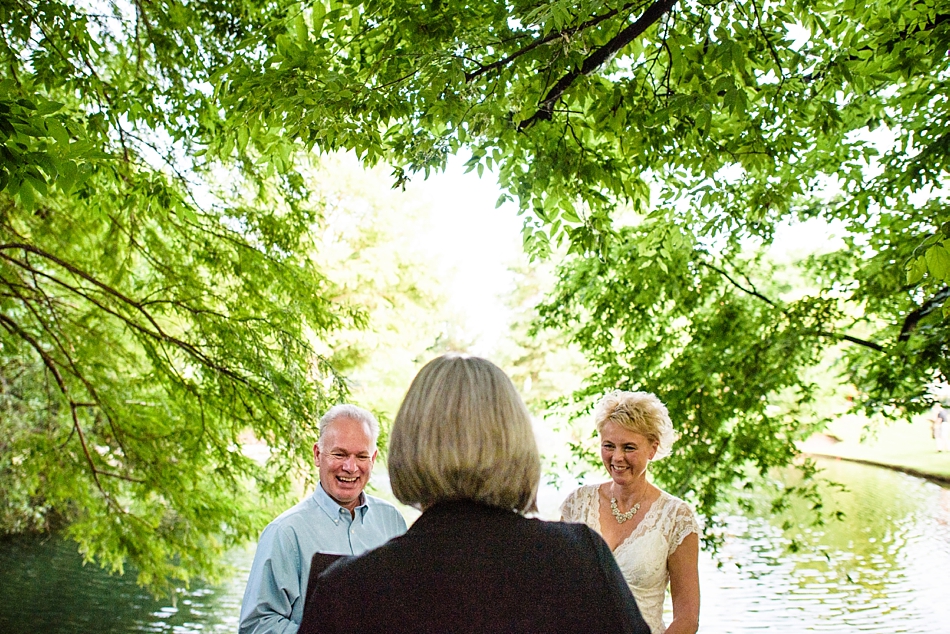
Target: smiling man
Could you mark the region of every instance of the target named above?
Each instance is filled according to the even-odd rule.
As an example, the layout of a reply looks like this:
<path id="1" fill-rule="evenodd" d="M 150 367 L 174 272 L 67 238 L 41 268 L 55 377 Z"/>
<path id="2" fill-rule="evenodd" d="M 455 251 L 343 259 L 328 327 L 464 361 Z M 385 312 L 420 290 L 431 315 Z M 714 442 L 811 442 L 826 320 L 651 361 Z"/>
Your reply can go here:
<path id="1" fill-rule="evenodd" d="M 336 405 L 325 414 L 319 423 L 319 440 L 314 446 L 314 459 L 319 472 L 319 484 L 313 494 L 272 521 L 261 534 L 241 607 L 240 634 L 292 634 L 297 631 L 303 612 L 312 556 L 317 552 L 333 554 L 356 555 L 376 547 L 406 531 L 406 523 L 397 509 L 386 501 L 364 494 L 363 490 L 369 480 L 377 455 L 378 422 L 370 412 L 352 405 Z"/>

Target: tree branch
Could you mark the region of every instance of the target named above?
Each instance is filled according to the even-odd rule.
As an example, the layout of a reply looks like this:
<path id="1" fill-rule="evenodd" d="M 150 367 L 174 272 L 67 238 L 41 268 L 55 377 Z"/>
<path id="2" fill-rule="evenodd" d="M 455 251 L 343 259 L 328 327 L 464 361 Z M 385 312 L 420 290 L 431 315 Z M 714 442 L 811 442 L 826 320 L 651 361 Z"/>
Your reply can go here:
<path id="1" fill-rule="evenodd" d="M 765 302 L 774 308 L 779 308 L 777 304 L 767 297 L 763 295 L 753 288 L 751 289 L 744 287 L 723 270 L 716 267 L 709 263 L 701 260 L 700 264 L 718 273 L 724 277 L 733 285 L 740 290 Z M 819 331 L 817 336 L 833 338 L 846 341 L 872 349 L 879 352 L 887 352 L 887 349 L 879 344 L 848 335 L 824 331 Z M 784 313 L 784 309 L 780 309 Z"/>
<path id="2" fill-rule="evenodd" d="M 769 50 L 778 71 L 781 82 L 785 82 L 785 76 L 780 57 L 774 45 L 766 32 L 762 23 L 762 16 L 758 5 L 754 0 L 751 4 L 755 13 L 756 25 Z M 737 3 L 737 9 L 744 13 L 741 3 Z"/>
<path id="3" fill-rule="evenodd" d="M 19 248 L 48 259 L 81 278 L 88 281 L 107 294 L 140 313 L 153 329 L 148 328 L 98 301 L 80 289 L 70 285 L 42 271 L 36 272 L 96 305 L 97 307 L 121 320 L 133 329 L 161 342 L 168 343 L 184 351 L 208 367 L 234 380 L 244 384 L 250 388 L 256 390 L 249 380 L 214 360 L 195 345 L 166 333 L 147 310 L 139 303 L 98 280 L 84 271 L 57 257 L 31 245 L 18 243 L 12 244 L 0 245 L 0 252 L 8 249 Z M 36 270 L 28 264 L 6 255 L 0 253 L 0 257 L 20 267 L 29 270 Z"/>
<path id="4" fill-rule="evenodd" d="M 0 314 L 0 323 L 12 334 L 16 335 L 26 342 L 39 354 L 44 364 L 53 376 L 61 392 L 69 404 L 74 428 L 79 438 L 82 449 L 97 487 L 104 497 L 112 503 L 111 497 L 104 489 L 99 478 L 99 472 L 95 465 L 87 445 L 84 433 L 81 428 L 78 418 L 76 403 L 71 399 L 68 389 L 55 361 L 32 336 L 6 315 Z"/>
<path id="5" fill-rule="evenodd" d="M 524 47 L 504 58 L 465 74 L 465 82 L 469 83 L 480 76 L 495 70 L 510 63 L 519 57 L 547 43 L 561 38 L 570 37 L 632 8 L 636 5 L 641 5 L 643 2 L 630 2 L 622 7 L 613 9 L 602 15 L 597 16 L 578 26 L 549 34 L 532 42 Z"/>
<path id="6" fill-rule="evenodd" d="M 744 287 L 734 279 L 725 271 L 705 261 L 700 260 L 699 263 L 704 266 L 718 273 L 727 279 L 733 285 L 740 290 L 765 302 L 773 307 L 778 307 L 775 302 L 763 295 L 753 288 L 749 289 Z"/>
<path id="7" fill-rule="evenodd" d="M 43 318 L 30 300 L 21 293 L 17 287 L 5 279 L 1 281 L 10 288 L 13 294 L 33 315 L 36 321 L 43 329 L 65 358 L 72 373 L 84 386 L 88 394 L 93 399 L 93 403 L 75 403 L 75 407 L 97 408 L 104 413 L 118 445 L 124 454 L 128 455 L 126 447 L 122 440 L 122 434 L 116 422 L 94 387 L 79 368 L 69 352 L 74 346 L 68 341 L 64 344 L 57 333 L 64 334 L 67 330 L 59 320 L 58 307 L 51 297 L 47 294 L 40 284 L 35 270 L 29 270 L 33 277 L 33 287 L 24 287 L 39 296 L 39 302 L 46 305 L 48 313 L 56 324 L 57 328 L 52 328 Z"/>
<path id="8" fill-rule="evenodd" d="M 950 287 L 944 287 L 917 309 L 908 314 L 905 318 L 900 333 L 898 337 L 898 341 L 907 341 L 921 319 L 938 308 L 946 300 L 950 297 Z"/>
<path id="9" fill-rule="evenodd" d="M 817 334 L 820 336 L 843 340 L 872 349 L 879 352 L 887 352 L 887 349 L 879 344 L 848 335 L 841 334 L 825 331 L 821 331 Z"/>
<path id="10" fill-rule="evenodd" d="M 538 120 L 551 120 L 554 104 L 581 75 L 588 75 L 595 71 L 672 9 L 678 0 L 658 0 L 654 4 L 647 8 L 638 20 L 621 31 L 603 46 L 586 58 L 580 68 L 572 71 L 561 78 L 551 89 L 540 103 L 537 112 L 519 125 L 519 129 L 523 130 L 532 125 Z"/>

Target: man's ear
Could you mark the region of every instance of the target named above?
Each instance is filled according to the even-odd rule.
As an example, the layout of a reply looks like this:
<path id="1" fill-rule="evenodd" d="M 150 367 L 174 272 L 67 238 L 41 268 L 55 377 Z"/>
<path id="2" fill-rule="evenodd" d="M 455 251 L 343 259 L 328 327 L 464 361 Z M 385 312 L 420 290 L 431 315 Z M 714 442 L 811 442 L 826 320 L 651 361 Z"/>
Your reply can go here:
<path id="1" fill-rule="evenodd" d="M 374 464 L 378 455 L 378 449 L 373 452 L 371 460 Z"/>
<path id="2" fill-rule="evenodd" d="M 319 466 L 320 456 L 320 451 L 319 444 L 315 443 L 313 447 L 314 460 L 315 466 Z"/>

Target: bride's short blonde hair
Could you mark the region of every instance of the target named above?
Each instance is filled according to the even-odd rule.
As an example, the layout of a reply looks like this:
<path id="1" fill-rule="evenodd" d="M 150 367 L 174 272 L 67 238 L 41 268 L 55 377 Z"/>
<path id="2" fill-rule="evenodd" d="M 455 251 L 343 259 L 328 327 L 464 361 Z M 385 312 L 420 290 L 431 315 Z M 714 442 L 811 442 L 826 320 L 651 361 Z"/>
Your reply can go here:
<path id="1" fill-rule="evenodd" d="M 654 394 L 646 392 L 633 392 L 616 390 L 608 393 L 601 399 L 595 408 L 594 417 L 598 432 L 603 432 L 604 425 L 609 421 L 638 434 L 657 444 L 657 450 L 653 459 L 658 460 L 669 455 L 676 437 L 667 408 Z"/>

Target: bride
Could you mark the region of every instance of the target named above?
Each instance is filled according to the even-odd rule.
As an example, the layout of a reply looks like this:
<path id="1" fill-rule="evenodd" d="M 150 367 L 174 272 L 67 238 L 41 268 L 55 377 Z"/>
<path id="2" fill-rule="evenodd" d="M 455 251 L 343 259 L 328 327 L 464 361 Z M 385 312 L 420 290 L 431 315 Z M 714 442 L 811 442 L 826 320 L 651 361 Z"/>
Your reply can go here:
<path id="1" fill-rule="evenodd" d="M 699 526 L 694 513 L 686 503 L 658 488 L 647 480 L 648 462 L 669 455 L 674 438 L 673 428 L 666 408 L 652 393 L 615 391 L 606 395 L 595 409 L 595 419 L 601 442 L 601 458 L 612 480 L 599 485 L 583 486 L 570 494 L 561 507 L 562 521 L 584 523 L 600 533 L 610 547 L 643 615 L 653 634 L 693 634 L 697 631 L 699 614 L 698 541 Z M 663 605 L 668 582 L 671 591 L 673 618 L 668 628 L 663 620 Z"/>

